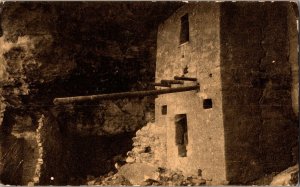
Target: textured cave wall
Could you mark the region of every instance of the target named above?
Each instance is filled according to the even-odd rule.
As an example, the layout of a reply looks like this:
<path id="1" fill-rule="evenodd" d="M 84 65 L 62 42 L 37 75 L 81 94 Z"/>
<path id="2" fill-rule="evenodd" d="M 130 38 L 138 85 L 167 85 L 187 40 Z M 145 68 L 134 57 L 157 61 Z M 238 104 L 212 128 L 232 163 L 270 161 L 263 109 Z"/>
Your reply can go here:
<path id="1" fill-rule="evenodd" d="M 1 82 L 1 112 L 2 116 L 6 107 L 17 109 L 36 110 L 40 107 L 51 106 L 54 97 L 59 97 L 136 90 L 151 89 L 150 82 L 154 81 L 156 46 L 156 26 L 160 20 L 167 16 L 178 7 L 180 3 L 170 4 L 166 3 L 134 2 L 130 3 L 92 2 L 72 2 L 67 3 L 59 2 L 22 2 L 14 3 L 10 2 L 3 5 L 1 20 L 3 35 L 1 39 L 1 66 L 0 70 Z"/>
<path id="2" fill-rule="evenodd" d="M 6 184 L 17 185 L 22 183 L 23 167 L 23 158 L 24 148 L 23 150 L 24 143 L 24 139 L 19 139 L 13 136 L 6 136 L 0 140 L 1 145 L 0 154 L 1 158 L 0 167 L 0 181 L 2 184 Z"/>
<path id="3" fill-rule="evenodd" d="M 39 145 L 36 131 L 38 126 L 35 119 L 38 112 L 43 105 L 36 105 L 36 103 L 27 100 L 36 93 L 36 86 L 45 82 L 53 81 L 58 74 L 65 76 L 75 65 L 72 60 L 62 57 L 66 54 L 59 54 L 58 49 L 58 45 L 54 43 L 52 32 L 55 28 L 54 24 L 56 20 L 55 10 L 42 4 L 35 6 L 28 6 L 28 4 L 10 3 L 6 3 L 2 5 L 1 20 L 1 26 L 3 33 L 0 39 L 1 46 L 0 49 L 0 59 L 1 63 L 0 72 L 0 82 L 1 86 L 0 91 L 1 99 L 1 116 L 3 117 L 1 125 L 1 139 L 6 139 L 10 137 L 16 139 L 16 144 L 3 143 L 0 149 L 4 155 L 8 154 L 9 157 L 13 158 L 18 157 L 20 161 L 18 159 L 7 161 L 1 157 L 1 164 L 8 169 L 1 171 L 1 180 L 6 184 L 21 184 L 26 185 L 30 183 L 38 183 L 40 170 L 39 172 L 38 166 L 40 161 L 39 149 Z M 11 153 L 9 151 L 15 147 L 22 147 L 22 153 L 15 152 Z M 19 168 L 13 168 L 9 166 L 16 164 Z M 20 169 L 23 174 L 16 175 Z"/>
<path id="4" fill-rule="evenodd" d="M 134 136 L 134 132 L 143 126 L 146 120 L 145 111 L 143 108 L 146 100 L 137 99 L 132 101 L 124 100 L 120 100 L 113 102 L 109 101 L 98 103 L 88 103 L 88 105 L 73 105 L 58 109 L 65 112 L 58 112 L 55 118 L 58 122 L 61 135 L 62 135 L 64 150 L 68 150 L 64 154 L 64 161 L 68 170 L 68 182 L 74 185 L 79 185 L 83 183 L 79 180 L 85 180 L 87 176 L 100 176 L 116 170 L 115 166 L 115 162 L 124 160 L 128 151 L 132 149 L 132 137 Z M 75 119 L 71 116 L 77 116 Z"/>
<path id="5" fill-rule="evenodd" d="M 83 95 L 101 93 L 106 93 L 133 90 L 149 89 L 149 83 L 154 81 L 156 46 L 156 27 L 158 20 L 167 15 L 179 5 L 175 5 L 165 8 L 163 3 L 154 4 L 149 2 L 124 2 L 126 3 L 98 2 L 78 2 L 74 3 L 60 3 L 56 8 L 59 13 L 59 20 L 57 23 L 57 31 L 56 38 L 58 43 L 63 43 L 68 54 L 73 54 L 75 59 L 77 67 L 68 78 L 62 78 L 57 80 L 54 85 L 48 85 L 57 90 L 56 96 Z"/>
<path id="6" fill-rule="evenodd" d="M 145 125 L 146 122 L 151 120 L 153 116 L 151 110 L 151 100 L 147 98 L 141 99 L 122 99 L 113 101 L 93 102 L 88 102 L 84 104 L 77 105 L 61 106 L 56 111 L 56 116 L 61 128 L 67 133 L 72 134 L 78 136 L 103 136 L 116 135 L 129 132 L 134 132 Z"/>
<path id="7" fill-rule="evenodd" d="M 14 165 L 20 159 L 24 159 L 23 174 L 15 174 L 23 177 L 15 184 L 25 184 L 29 182 L 37 184 L 64 184 L 74 175 L 84 175 L 88 173 L 86 167 L 91 167 L 106 162 L 107 158 L 128 151 L 129 147 L 125 146 L 134 131 L 140 128 L 150 120 L 154 109 L 153 98 L 144 99 L 97 102 L 57 107 L 53 107 L 53 98 L 58 97 L 150 89 L 149 83 L 154 81 L 156 46 L 156 29 L 159 21 L 167 16 L 182 3 L 121 2 L 117 3 L 107 2 L 7 2 L 1 5 L 0 69 L 0 112 L 1 140 L 10 137 L 21 139 L 25 138 L 25 154 L 15 159 Z M 88 163 L 79 165 L 81 173 L 77 173 L 72 159 L 79 163 L 83 157 L 76 158 L 72 157 L 82 150 L 93 155 Z M 111 155 L 100 157 L 104 150 L 98 142 L 94 150 L 88 146 L 94 141 L 92 137 L 87 141 L 87 136 L 94 136 L 100 143 L 104 138 Z M 47 125 L 44 130 L 39 129 L 38 120 L 42 110 L 45 115 L 45 121 Z M 107 168 L 102 170 L 98 167 L 92 168 L 93 174 L 98 175 L 111 169 L 113 161 L 108 161 L 112 163 Z M 5 170 L 0 170 L 1 176 L 9 176 L 7 181 L 13 181 L 15 176 Z M 32 118 L 30 127 L 23 128 L 22 119 Z M 65 167 L 70 169 L 71 173 L 66 173 L 65 179 L 55 176 L 63 172 Z M 7 149 L 13 144 L 2 145 L 0 150 L 5 156 Z M 123 135 L 124 142 L 114 146 L 117 137 Z M 119 146 L 124 146 L 125 150 L 118 152 Z M 66 166 L 60 163 L 62 158 L 66 161 Z M 23 143 L 18 143 L 17 147 L 22 147 Z M 40 149 L 44 154 L 41 158 Z M 106 139 L 101 136 L 111 136 Z M 51 156 L 51 151 L 57 154 Z M 51 175 L 55 180 L 50 180 Z M 4 163 L 2 159 L 0 164 Z"/>
<path id="8" fill-rule="evenodd" d="M 53 97 L 77 95 L 84 95 L 97 93 L 125 91 L 136 89 L 149 89 L 149 83 L 154 81 L 156 46 L 156 26 L 160 20 L 167 16 L 181 4 L 177 4 L 141 2 L 124 3 L 98 2 L 72 2 L 67 3 L 59 2 L 21 2 L 15 3 L 9 2 L 2 5 L 1 20 L 1 26 L 3 34 L 1 38 L 1 66 L 0 70 L 1 82 L 1 92 L 4 100 L 0 110 L 4 111 L 5 105 L 12 105 L 19 109 L 23 105 L 27 105 L 27 109 L 39 105 L 52 105 Z"/>
<path id="9" fill-rule="evenodd" d="M 287 16 L 288 13 L 286 8 L 289 3 L 223 3 L 221 7 L 221 69 L 222 79 L 223 101 L 227 171 L 228 180 L 234 183 L 245 183 L 266 173 L 280 171 L 293 164 L 292 151 L 292 147 L 297 146 L 297 127 L 298 121 L 292 107 L 292 99 L 291 92 L 292 78 L 291 65 L 289 62 L 289 50 Z"/>
<path id="10" fill-rule="evenodd" d="M 57 96 L 82 95 L 109 92 L 114 92 L 135 89 L 147 89 L 147 84 L 153 80 L 155 63 L 150 63 L 155 56 L 155 32 L 145 31 L 145 36 L 136 37 L 133 32 L 120 27 L 122 23 L 117 23 L 107 27 L 95 27 L 95 25 L 102 25 L 116 17 L 116 13 L 109 14 L 105 20 L 100 16 L 94 16 L 97 12 L 103 16 L 108 12 L 98 3 L 94 4 L 76 3 L 71 4 L 43 3 L 9 3 L 4 7 L 2 19 L 3 35 L 2 45 L 3 69 L 3 83 L 2 92 L 4 99 L 3 112 L 6 106 L 13 108 L 10 112 L 27 109 L 35 110 L 52 105 L 52 99 Z M 72 111 L 67 112 L 68 120 L 79 124 L 104 120 L 98 114 L 92 116 L 88 113 L 94 114 L 104 107 L 91 107 L 84 105 L 81 109 L 83 115 L 73 115 Z M 134 122 L 136 115 L 125 118 L 122 123 L 133 131 L 142 124 L 140 119 Z M 106 125 L 107 128 L 116 127 L 110 130 L 112 134 L 123 132 L 122 129 L 116 132 L 112 131 L 118 128 L 123 128 L 121 123 Z M 127 10 L 120 4 L 114 6 L 115 12 Z M 140 102 L 138 114 L 144 111 L 145 106 Z M 20 21 L 11 23 L 10 18 Z M 89 124 L 91 128 L 99 123 Z M 111 4 L 105 3 L 106 8 Z M 138 115 L 143 118 L 144 113 Z M 127 105 L 132 102 L 127 100 Z M 134 41 L 141 38 L 141 41 Z M 71 128 L 76 125 L 71 124 Z M 148 39 L 149 35 L 153 35 Z"/>
<path id="11" fill-rule="evenodd" d="M 35 130 L 36 126 L 34 116 L 30 116 L 29 114 L 20 113 L 13 113 L 12 110 L 8 109 L 3 119 L 3 125 L 1 126 L 0 139 L 1 145 L 0 150 L 2 153 L 0 157 L 0 163 L 2 167 L 7 169 L 0 170 L 1 181 L 5 184 L 22 184 L 27 185 L 33 178 L 35 170 L 35 166 L 37 162 L 38 156 L 37 151 L 38 153 L 36 138 L 36 134 Z M 22 173 L 19 175 L 16 173 Z"/>
<path id="12" fill-rule="evenodd" d="M 1 26 L 3 31 L 3 35 L 1 38 L 1 50 L 2 77 L 1 82 L 2 94 L 6 100 L 6 103 L 15 107 L 21 107 L 22 101 L 21 95 L 35 94 L 37 85 L 53 81 L 57 76 L 64 77 L 75 67 L 75 63 L 71 56 L 64 51 L 62 44 L 57 42 L 55 34 L 54 34 L 57 29 L 55 24 L 58 18 L 58 14 L 54 6 L 50 6 L 45 3 L 4 3 L 1 18 Z"/>
<path id="13" fill-rule="evenodd" d="M 12 123 L 13 121 L 11 135 L 20 140 L 23 140 L 24 143 L 22 145 L 23 150 L 23 154 L 20 155 L 22 160 L 23 165 L 22 166 L 23 173 L 21 177 L 21 182 L 20 184 L 26 185 L 31 182 L 33 182 L 33 179 L 36 172 L 36 165 L 38 161 L 39 155 L 37 137 L 36 127 L 37 127 L 35 116 L 31 116 L 27 114 L 22 113 L 18 113 L 20 114 L 13 116 L 13 118 Z M 13 176 L 11 176 L 12 178 L 11 179 L 13 180 Z M 5 117 L 7 116 L 6 114 Z"/>

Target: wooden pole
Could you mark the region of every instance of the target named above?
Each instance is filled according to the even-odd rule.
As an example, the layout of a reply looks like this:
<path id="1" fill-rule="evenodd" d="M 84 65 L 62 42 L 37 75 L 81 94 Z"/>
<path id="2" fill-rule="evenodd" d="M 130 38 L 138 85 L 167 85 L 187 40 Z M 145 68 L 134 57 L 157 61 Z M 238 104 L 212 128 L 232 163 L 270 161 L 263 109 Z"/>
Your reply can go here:
<path id="1" fill-rule="evenodd" d="M 169 93 L 182 92 L 195 90 L 199 90 L 201 86 L 197 85 L 194 85 L 196 86 L 189 86 L 183 87 L 171 88 L 156 90 L 141 91 L 127 92 L 116 93 L 106 94 L 95 95 L 85 96 L 68 97 L 62 98 L 55 98 L 53 102 L 54 102 L 55 105 L 60 104 L 66 104 L 75 102 L 94 101 L 98 100 L 117 99 L 123 98 L 142 97 L 154 95 L 168 94 Z"/>
<path id="2" fill-rule="evenodd" d="M 184 82 L 179 80 L 161 80 L 161 84 L 184 84 Z"/>
<path id="3" fill-rule="evenodd" d="M 177 80 L 190 81 L 197 81 L 197 78 L 183 77 L 175 76 L 174 79 Z"/>
<path id="4" fill-rule="evenodd" d="M 167 87 L 171 87 L 171 85 L 169 84 L 155 83 L 151 84 L 154 86 Z"/>

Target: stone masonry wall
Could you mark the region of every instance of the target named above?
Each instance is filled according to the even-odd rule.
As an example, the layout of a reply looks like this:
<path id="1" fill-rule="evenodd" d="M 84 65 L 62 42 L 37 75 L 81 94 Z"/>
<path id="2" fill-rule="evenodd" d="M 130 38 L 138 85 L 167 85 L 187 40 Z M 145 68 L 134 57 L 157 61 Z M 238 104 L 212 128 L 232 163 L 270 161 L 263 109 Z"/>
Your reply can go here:
<path id="1" fill-rule="evenodd" d="M 37 161 L 35 177 L 37 177 L 35 183 L 39 185 L 48 185 L 48 184 L 52 185 L 67 184 L 68 177 L 68 170 L 67 165 L 70 160 L 64 146 L 67 142 L 63 142 L 63 138 L 61 133 L 57 122 L 53 115 L 49 112 L 45 112 L 45 113 L 41 115 L 38 121 L 37 135 L 37 139 L 39 151 L 39 157 Z"/>
<path id="2" fill-rule="evenodd" d="M 47 115 L 30 116 L 26 114 L 19 114 L 10 121 L 13 123 L 10 135 L 1 136 L 0 142 L 2 147 L 0 157 L 0 180 L 5 184 L 26 185 L 33 186 L 31 185 L 50 184 L 66 184 L 66 179 L 64 174 L 66 163 L 69 161 L 67 156 L 64 156 L 60 134 L 57 123 Z M 7 115 L 3 120 L 7 122 Z M 52 176 L 54 180 L 50 180 Z M 63 159 L 65 159 L 63 163 Z"/>
<path id="3" fill-rule="evenodd" d="M 170 17 L 160 25 L 158 30 L 157 49 L 156 83 L 163 79 L 173 79 L 174 76 L 182 76 L 185 69 L 185 76 L 190 77 L 196 77 L 199 84 L 200 82 L 200 92 L 194 91 L 161 95 L 155 101 L 156 106 L 155 115 L 156 125 L 166 128 L 167 144 L 167 167 L 174 169 L 179 169 L 188 175 L 196 174 L 201 170 L 204 178 L 219 184 L 225 182 L 225 162 L 223 125 L 220 69 L 219 10 L 219 4 L 212 2 L 203 2 L 199 3 L 189 3 L 179 9 Z M 178 148 L 175 142 L 175 114 L 187 114 L 188 139 L 187 150 L 187 157 L 180 157 L 178 154 Z M 181 19 L 188 12 L 189 20 L 189 42 L 179 45 Z M 204 99 L 212 99 L 213 107 L 209 109 L 203 109 L 203 103 Z M 162 115 L 161 108 L 163 105 L 167 105 L 167 115 Z M 183 86 L 192 85 L 196 83 L 186 81 Z"/>
<path id="4" fill-rule="evenodd" d="M 289 47 L 287 31 L 287 12 L 286 5 L 289 3 L 254 3 L 222 3 L 221 10 L 221 67 L 225 135 L 227 178 L 232 183 L 245 183 L 250 180 L 257 178 L 265 173 L 283 170 L 292 164 L 292 148 L 297 144 L 297 125 L 298 121 L 292 108 L 291 85 L 292 80 L 291 71 L 291 65 L 289 62 Z"/>

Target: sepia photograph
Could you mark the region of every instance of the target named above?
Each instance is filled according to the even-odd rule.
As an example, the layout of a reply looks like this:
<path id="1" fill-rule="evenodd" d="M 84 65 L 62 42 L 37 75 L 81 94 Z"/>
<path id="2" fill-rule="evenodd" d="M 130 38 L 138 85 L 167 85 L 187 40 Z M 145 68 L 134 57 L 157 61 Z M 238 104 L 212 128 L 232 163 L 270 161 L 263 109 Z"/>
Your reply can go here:
<path id="1" fill-rule="evenodd" d="M 0 185 L 43 186 L 195 186 L 228 186 L 232 185 L 249 186 L 298 186 L 299 170 L 299 71 L 298 54 L 299 10 L 298 1 L 74 1 L 0 1 Z"/>

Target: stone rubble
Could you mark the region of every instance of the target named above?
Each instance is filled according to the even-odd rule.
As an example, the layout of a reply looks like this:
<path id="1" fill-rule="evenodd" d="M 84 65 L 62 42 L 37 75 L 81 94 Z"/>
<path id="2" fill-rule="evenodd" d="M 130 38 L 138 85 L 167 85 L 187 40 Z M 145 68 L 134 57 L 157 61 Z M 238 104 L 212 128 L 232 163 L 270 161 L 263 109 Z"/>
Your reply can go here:
<path id="1" fill-rule="evenodd" d="M 89 185 L 120 185 L 151 186 L 190 186 L 213 185 L 212 181 L 203 179 L 201 176 L 184 176 L 181 171 L 173 171 L 166 168 L 164 162 L 166 146 L 165 141 L 161 139 L 160 133 L 164 133 L 164 128 L 157 126 L 153 123 L 148 123 L 148 124 L 136 132 L 136 135 L 133 139 L 133 149 L 127 153 L 127 158 L 122 158 L 116 159 L 116 172 L 111 172 L 104 176 L 96 177 L 88 177 L 86 184 Z M 299 171 L 298 164 L 276 175 L 275 173 L 269 175 L 256 181 L 248 183 L 254 185 L 293 185 L 297 184 L 298 178 L 297 178 Z M 120 165 L 121 161 L 124 162 L 124 159 L 126 163 L 124 165 Z M 229 184 L 227 183 L 223 185 Z"/>
<path id="2" fill-rule="evenodd" d="M 159 136 L 165 132 L 165 129 L 162 127 L 156 126 L 155 123 L 148 123 L 147 125 L 136 132 L 136 137 L 133 138 L 133 144 L 134 148 L 130 151 L 127 154 L 128 158 L 127 156 L 126 162 L 131 163 L 135 162 L 140 163 L 149 163 L 159 167 L 164 167 L 165 163 L 166 153 L 166 141 L 160 138 L 164 136 Z"/>
<path id="3" fill-rule="evenodd" d="M 299 165 L 297 164 L 295 165 L 290 167 L 283 171 L 279 172 L 273 172 L 270 174 L 268 174 L 260 178 L 259 179 L 249 183 L 248 185 L 254 185 L 259 186 L 263 185 L 278 186 L 294 186 L 298 184 L 299 170 Z"/>
<path id="4" fill-rule="evenodd" d="M 118 173 L 113 174 L 115 173 L 112 172 L 106 175 L 107 176 L 103 176 L 96 178 L 89 178 L 89 180 L 87 180 L 87 185 L 124 185 L 145 186 L 196 186 L 205 185 L 207 181 L 199 176 L 184 176 L 181 171 L 171 171 L 164 168 L 157 168 L 156 172 L 152 175 L 156 177 L 144 177 L 144 180 L 137 184 L 135 183 L 130 183 L 130 179 L 128 179 L 122 175 Z"/>
<path id="5" fill-rule="evenodd" d="M 290 167 L 276 175 L 277 176 L 273 177 L 272 182 L 271 181 L 270 185 L 275 186 L 292 186 L 297 185 L 298 181 L 299 173 L 299 168 L 298 163 L 297 165 Z"/>
<path id="6" fill-rule="evenodd" d="M 199 176 L 184 176 L 181 171 L 172 171 L 165 168 L 166 141 L 161 138 L 160 134 L 164 133 L 164 128 L 157 126 L 153 123 L 148 123 L 148 124 L 136 132 L 136 137 L 133 138 L 133 149 L 127 153 L 126 164 L 122 166 L 117 165 L 116 169 L 118 169 L 117 173 L 111 172 L 104 176 L 101 176 L 97 178 L 91 177 L 87 178 L 87 185 L 128 185 L 147 186 L 152 185 L 159 186 L 197 186 L 206 184 L 206 180 Z"/>

